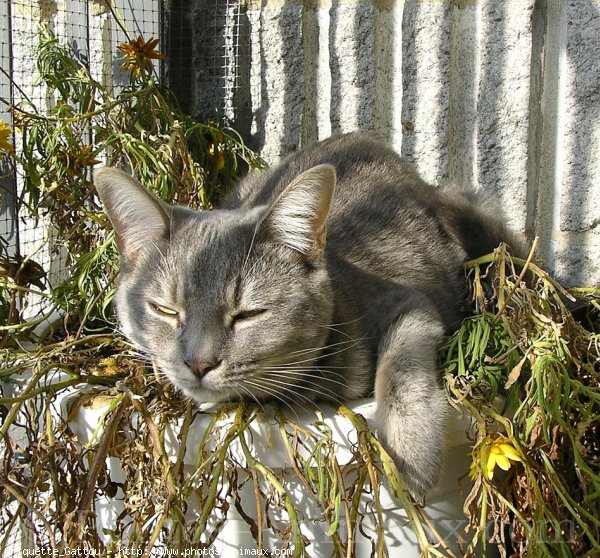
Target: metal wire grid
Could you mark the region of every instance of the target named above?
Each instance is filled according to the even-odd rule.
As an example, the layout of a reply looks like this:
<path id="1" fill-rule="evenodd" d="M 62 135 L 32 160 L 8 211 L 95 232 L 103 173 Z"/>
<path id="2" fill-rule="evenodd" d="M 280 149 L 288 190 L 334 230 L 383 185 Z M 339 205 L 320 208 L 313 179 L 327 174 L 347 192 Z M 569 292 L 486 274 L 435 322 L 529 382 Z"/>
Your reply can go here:
<path id="1" fill-rule="evenodd" d="M 14 210 L 15 182 L 6 159 L 0 156 L 0 258 L 14 255 L 15 251 L 17 230 L 15 222 L 16 215 Z M 7 39 L 11 35 L 10 22 L 7 11 L 9 7 L 8 3 L 0 3 L 0 98 L 9 102 L 12 97 L 10 82 L 8 78 L 12 72 L 12 66 L 10 58 L 10 45 Z M 12 128 L 12 119 L 4 103 L 0 103 L 0 119 Z"/>
<path id="2" fill-rule="evenodd" d="M 120 69 L 116 46 L 140 35 L 146 38 L 161 37 L 161 50 L 167 54 L 168 66 L 167 82 L 176 95 L 183 109 L 202 118 L 214 118 L 234 123 L 248 85 L 245 81 L 240 62 L 249 51 L 250 42 L 247 30 L 246 5 L 243 0 L 166 0 L 65 0 L 59 3 L 46 0 L 0 0 L 0 98 L 0 117 L 12 127 L 12 121 L 6 107 L 28 100 L 43 112 L 52 105 L 52 100 L 38 78 L 35 61 L 35 46 L 39 39 L 38 22 L 44 22 L 62 40 L 68 43 L 88 67 L 96 79 L 117 86 L 128 82 L 128 75 Z M 58 282 L 65 274 L 64 257 L 57 248 L 51 254 L 45 241 L 48 229 L 35 223 L 23 212 L 17 216 L 15 200 L 20 192 L 19 176 L 13 176 L 0 166 L 1 179 L 0 232 L 2 240 L 0 256 L 31 256 L 47 270 L 52 283 Z M 20 138 L 17 133 L 13 140 L 18 150 Z M 165 72 L 167 65 L 162 65 L 156 71 Z M 30 300 L 30 308 L 37 305 Z"/>
<path id="3" fill-rule="evenodd" d="M 98 80 L 117 87 L 128 82 L 128 73 L 121 70 L 117 45 L 141 35 L 146 40 L 161 35 L 164 0 L 65 0 L 59 3 L 46 0 L 0 0 L 0 118 L 13 129 L 13 122 L 7 107 L 25 102 L 35 106 L 42 114 L 52 107 L 54 100 L 40 80 L 36 67 L 36 48 L 40 38 L 40 23 L 45 24 L 62 41 L 69 44 L 78 57 Z M 18 198 L 21 192 L 22 174 L 18 168 L 12 173 L 4 161 L 0 173 L 0 258 L 24 257 L 29 256 L 46 270 L 49 284 L 57 284 L 67 273 L 65 255 L 51 237 L 53 231 L 43 222 L 35 222 L 25 210 L 19 210 Z M 43 301 L 30 296 L 26 315 L 34 315 L 43 311 Z M 21 138 L 18 132 L 13 134 L 14 145 L 18 154 Z"/>
<path id="4" fill-rule="evenodd" d="M 176 94 L 183 108 L 201 119 L 214 118 L 230 124 L 234 122 L 239 104 L 238 93 L 245 88 L 243 66 L 240 61 L 249 48 L 249 38 L 247 33 L 246 2 L 242 0 L 197 0 L 192 6 L 188 0 L 172 0 L 169 5 L 165 42 L 168 47 L 169 68 L 168 79 L 169 86 Z"/>

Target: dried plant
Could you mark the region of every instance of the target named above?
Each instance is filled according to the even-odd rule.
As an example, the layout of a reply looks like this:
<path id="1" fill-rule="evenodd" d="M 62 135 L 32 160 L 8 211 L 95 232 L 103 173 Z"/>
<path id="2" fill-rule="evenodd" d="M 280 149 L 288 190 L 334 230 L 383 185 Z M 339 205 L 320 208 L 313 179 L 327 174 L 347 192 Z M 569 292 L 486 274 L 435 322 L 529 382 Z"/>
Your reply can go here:
<path id="1" fill-rule="evenodd" d="M 600 550 L 600 451 L 598 431 L 600 412 L 600 289 L 565 290 L 535 263 L 510 258 L 504 246 L 495 253 L 467 264 L 478 314 L 467 320 L 444 348 L 444 365 L 450 398 L 454 405 L 473 418 L 473 462 L 470 471 L 474 484 L 465 502 L 465 512 L 470 521 L 465 538 L 473 540 L 465 549 L 465 556 L 474 556 L 476 545 L 485 556 L 485 542 L 489 539 L 498 545 L 501 556 L 592 556 Z M 486 288 L 484 278 L 493 278 L 492 292 Z M 570 309 L 576 309 L 580 316 L 577 320 Z"/>

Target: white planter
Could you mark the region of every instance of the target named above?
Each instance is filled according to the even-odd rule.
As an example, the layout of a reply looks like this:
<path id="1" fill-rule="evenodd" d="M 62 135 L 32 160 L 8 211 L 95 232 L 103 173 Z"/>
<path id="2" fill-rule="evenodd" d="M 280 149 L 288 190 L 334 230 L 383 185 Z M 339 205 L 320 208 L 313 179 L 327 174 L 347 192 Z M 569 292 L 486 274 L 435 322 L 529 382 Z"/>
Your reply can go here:
<path id="1" fill-rule="evenodd" d="M 275 471 L 282 472 L 286 487 L 301 517 L 301 530 L 310 543 L 307 550 L 308 556 L 323 557 L 333 555 L 333 542 L 327 534 L 328 526 L 313 501 L 306 497 L 306 491 L 289 465 L 289 457 L 284 447 L 275 421 L 265 418 L 251 424 L 252 436 L 248 437 L 252 455 Z M 455 419 L 450 429 L 450 446 L 443 475 L 439 483 L 428 495 L 425 510 L 433 526 L 451 549 L 455 550 L 458 534 L 465 528 L 465 519 L 462 512 L 463 502 L 459 495 L 457 480 L 467 472 L 469 445 L 465 437 L 466 422 Z M 420 550 L 413 530 L 405 512 L 386 487 L 381 486 L 381 497 L 385 530 L 385 542 L 390 555 L 408 558 L 420 556 Z M 226 521 L 218 538 L 211 548 L 214 555 L 235 558 L 256 552 L 257 545 L 247 524 L 232 505 L 229 510 Z M 351 459 L 350 449 L 356 433 L 348 420 L 335 413 L 335 408 L 326 405 L 322 407 L 323 421 L 332 431 L 334 440 L 339 447 L 338 461 L 342 466 Z M 84 445 L 89 440 L 105 410 L 81 407 L 70 426 Z M 198 416 L 189 429 L 184 463 L 187 472 L 192 473 L 198 445 L 210 419 L 210 414 Z M 115 499 L 102 497 L 95 502 L 98 530 L 111 527 L 123 509 L 118 493 Z M 350 409 L 366 418 L 370 425 L 374 426 L 375 404 L 374 400 L 365 400 L 348 405 Z M 372 545 L 370 540 L 356 531 L 356 558 L 371 556 Z M 172 453 L 174 461 L 179 449 L 176 432 L 181 425 L 175 424 L 166 437 L 167 452 Z M 118 482 L 123 479 L 119 459 L 110 457 L 107 463 L 112 479 Z M 301 411 L 297 421 L 316 431 L 314 412 Z M 276 551 L 281 543 L 273 539 L 272 534 L 267 528 L 264 532 L 264 547 Z M 368 515 L 360 528 L 369 535 L 375 534 L 373 522 Z M 201 502 L 190 502 L 187 513 L 191 520 L 197 514 Z M 248 482 L 242 489 L 247 492 L 248 502 L 254 502 L 253 487 Z M 342 516 L 340 520 L 343 532 L 347 529 Z M 158 555 L 166 555 L 166 547 L 162 547 Z M 250 513 L 254 505 L 249 505 L 245 513 Z M 234 444 L 231 449 L 236 452 Z"/>

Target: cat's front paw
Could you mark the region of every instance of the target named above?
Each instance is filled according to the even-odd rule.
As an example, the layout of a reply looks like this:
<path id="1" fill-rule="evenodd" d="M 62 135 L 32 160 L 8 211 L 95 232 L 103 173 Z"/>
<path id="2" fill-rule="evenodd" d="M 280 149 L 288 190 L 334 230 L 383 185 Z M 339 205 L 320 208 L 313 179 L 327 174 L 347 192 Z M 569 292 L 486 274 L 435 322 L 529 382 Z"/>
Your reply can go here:
<path id="1" fill-rule="evenodd" d="M 377 402 L 377 425 L 381 440 L 396 463 L 410 492 L 417 501 L 422 502 L 426 494 L 438 480 L 442 463 L 446 436 L 446 419 L 448 412 L 447 398 L 437 381 L 437 348 L 443 337 L 444 327 L 436 310 L 427 298 L 409 291 L 406 297 L 406 306 L 396 322 L 383 340 L 376 374 L 375 391 Z"/>
<path id="2" fill-rule="evenodd" d="M 391 439 L 384 435 L 380 435 L 380 440 L 387 452 L 394 461 L 403 480 L 410 494 L 418 504 L 423 505 L 427 494 L 437 482 L 440 475 L 442 459 L 442 448 L 427 447 L 416 450 L 414 447 L 408 451 L 406 442 L 402 443 L 392 437 Z"/>
<path id="3" fill-rule="evenodd" d="M 378 406 L 377 420 L 379 440 L 395 463 L 410 493 L 417 502 L 422 503 L 429 490 L 438 482 L 444 458 L 446 439 L 446 422 L 448 411 L 447 401 L 444 393 L 439 387 L 433 387 L 425 394 L 410 403 L 406 397 L 385 398 Z"/>

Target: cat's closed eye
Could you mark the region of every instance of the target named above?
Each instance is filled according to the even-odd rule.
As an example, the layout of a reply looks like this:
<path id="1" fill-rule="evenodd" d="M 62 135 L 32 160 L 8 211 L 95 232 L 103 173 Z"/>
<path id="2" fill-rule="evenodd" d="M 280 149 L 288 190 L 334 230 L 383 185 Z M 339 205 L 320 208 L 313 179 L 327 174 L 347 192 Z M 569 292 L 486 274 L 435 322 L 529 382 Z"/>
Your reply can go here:
<path id="1" fill-rule="evenodd" d="M 232 325 L 234 326 L 241 323 L 250 321 L 250 320 L 266 313 L 268 309 L 262 308 L 257 308 L 238 312 L 232 316 Z"/>
<path id="2" fill-rule="evenodd" d="M 179 312 L 171 307 L 155 302 L 149 300 L 148 304 L 152 311 L 160 316 L 171 318 L 179 318 Z"/>

